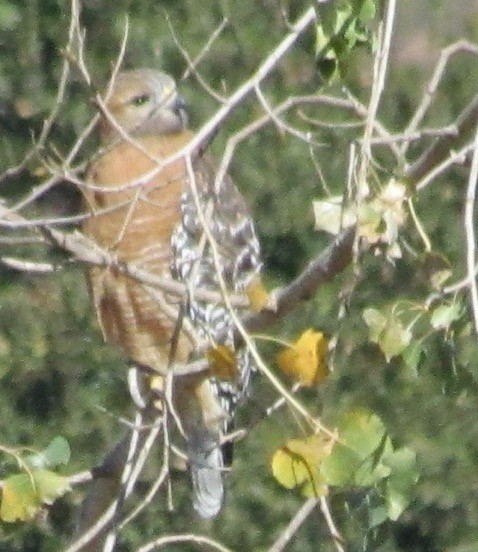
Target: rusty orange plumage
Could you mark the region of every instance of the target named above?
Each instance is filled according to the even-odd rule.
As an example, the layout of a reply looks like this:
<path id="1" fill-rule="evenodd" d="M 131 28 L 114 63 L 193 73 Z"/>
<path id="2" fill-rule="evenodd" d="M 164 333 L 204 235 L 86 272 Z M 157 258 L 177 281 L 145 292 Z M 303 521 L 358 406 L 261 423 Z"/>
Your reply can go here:
<path id="1" fill-rule="evenodd" d="M 197 287 L 219 290 L 217 268 L 201 225 L 183 157 L 159 170 L 157 164 L 181 150 L 195 136 L 187 128 L 187 114 L 172 77 L 150 68 L 119 73 L 106 107 L 116 124 L 104 118 L 99 128 L 105 151 L 91 166 L 86 180 L 93 186 L 84 190 L 85 204 L 91 215 L 83 224 L 83 232 L 119 261 L 131 264 L 157 275 L 173 277 L 187 285 L 191 295 L 188 301 L 181 301 L 173 295 L 151 289 L 110 267 L 88 267 L 88 276 L 93 303 L 105 340 L 120 346 L 131 361 L 147 366 L 163 377 L 172 364 L 188 362 L 194 354 L 197 338 L 213 338 L 232 328 L 232 320 L 222 304 L 207 304 L 193 296 Z M 219 444 L 225 421 L 247 382 L 249 367 L 243 358 L 242 381 L 236 390 L 205 378 L 201 375 L 183 378 L 175 384 L 174 405 L 187 438 L 194 492 L 193 506 L 204 518 L 218 514 L 223 498 L 221 471 L 223 459 Z M 209 159 L 203 157 L 194 159 L 194 178 L 201 204 L 211 212 L 210 230 L 218 246 L 221 276 L 231 291 L 242 291 L 260 268 L 258 243 L 250 216 L 241 195 L 227 175 L 219 189 L 214 188 L 215 171 Z M 121 135 L 116 126 L 120 127 L 130 138 Z M 155 170 L 156 175 L 144 178 Z"/>

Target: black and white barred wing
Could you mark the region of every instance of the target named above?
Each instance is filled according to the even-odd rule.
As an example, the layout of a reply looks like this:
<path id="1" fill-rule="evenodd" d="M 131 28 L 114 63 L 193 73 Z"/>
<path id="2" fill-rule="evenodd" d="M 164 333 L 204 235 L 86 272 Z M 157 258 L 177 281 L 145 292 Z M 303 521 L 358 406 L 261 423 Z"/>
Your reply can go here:
<path id="1" fill-rule="evenodd" d="M 214 172 L 205 161 L 201 161 L 201 170 L 196 171 L 195 187 L 197 191 L 196 200 L 194 191 L 188 189 L 183 193 L 181 205 L 182 213 L 182 222 L 173 234 L 172 245 L 174 253 L 174 262 L 173 271 L 176 278 L 186 283 L 190 291 L 190 297 L 187 307 L 187 313 L 191 322 L 201 337 L 206 338 L 214 345 L 221 336 L 222 342 L 234 348 L 233 337 L 233 321 L 230 313 L 222 301 L 206 302 L 196 299 L 194 291 L 199 288 L 220 292 L 220 276 L 229 292 L 240 293 L 244 291 L 261 269 L 259 244 L 252 219 L 243 197 L 227 175 L 218 190 L 214 190 Z M 247 351 L 239 351 L 238 356 L 239 381 L 237 386 L 222 382 L 216 382 L 217 390 L 227 414 L 231 415 L 237 402 L 247 391 L 251 369 L 251 365 Z M 198 200 L 213 239 L 213 245 L 206 237 L 198 210 Z M 214 247 L 217 254 L 213 254 Z"/>

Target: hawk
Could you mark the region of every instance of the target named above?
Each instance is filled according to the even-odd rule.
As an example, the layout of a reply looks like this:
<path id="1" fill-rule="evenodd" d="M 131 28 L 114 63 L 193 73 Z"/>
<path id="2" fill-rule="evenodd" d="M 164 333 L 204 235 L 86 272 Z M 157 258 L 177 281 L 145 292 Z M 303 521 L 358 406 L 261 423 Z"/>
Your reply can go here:
<path id="1" fill-rule="evenodd" d="M 221 335 L 232 346 L 233 321 L 221 298 L 221 281 L 231 293 L 242 293 L 261 268 L 259 245 L 252 220 L 243 198 L 228 175 L 217 183 L 214 164 L 206 154 L 194 154 L 189 167 L 183 155 L 168 163 L 161 163 L 180 152 L 195 136 L 189 129 L 185 103 L 178 93 L 174 79 L 159 70 L 145 68 L 118 73 L 99 126 L 102 148 L 98 157 L 90 166 L 84 196 L 89 215 L 83 223 L 82 231 L 117 261 L 180 282 L 188 290 L 187 299 L 146 285 L 116 269 L 114 263 L 106 267 L 88 267 L 87 274 L 93 305 L 105 340 L 120 347 L 129 360 L 154 372 L 156 385 L 162 387 L 169 370 L 194 358 L 199 344 L 208 339 L 212 345 Z M 229 460 L 220 443 L 238 400 L 246 393 L 251 366 L 246 352 L 239 355 L 239 382 L 234 385 L 196 374 L 173 378 L 173 408 L 186 439 L 193 491 L 193 506 L 200 516 L 207 518 L 217 515 L 222 505 L 224 492 L 221 472 Z M 207 302 L 199 290 L 218 292 Z M 209 236 L 204 229 L 204 219 L 209 229 Z"/>

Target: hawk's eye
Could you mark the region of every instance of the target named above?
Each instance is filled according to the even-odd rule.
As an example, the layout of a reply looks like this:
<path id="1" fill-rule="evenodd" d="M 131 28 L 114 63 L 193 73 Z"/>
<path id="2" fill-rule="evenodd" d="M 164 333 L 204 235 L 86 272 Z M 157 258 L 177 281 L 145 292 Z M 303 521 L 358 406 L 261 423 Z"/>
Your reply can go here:
<path id="1" fill-rule="evenodd" d="M 149 102 L 150 98 L 150 94 L 141 94 L 143 95 L 134 96 L 136 97 L 132 98 L 131 103 L 136 106 L 141 106 Z"/>

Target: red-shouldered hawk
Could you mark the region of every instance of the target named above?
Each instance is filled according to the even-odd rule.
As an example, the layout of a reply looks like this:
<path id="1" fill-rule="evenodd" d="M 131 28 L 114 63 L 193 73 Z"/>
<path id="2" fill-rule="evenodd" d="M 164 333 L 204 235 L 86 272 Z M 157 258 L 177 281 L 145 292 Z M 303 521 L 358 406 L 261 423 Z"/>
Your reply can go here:
<path id="1" fill-rule="evenodd" d="M 184 104 L 171 77 L 157 70 L 140 69 L 119 73 L 106 107 L 114 120 L 132 140 L 128 140 L 104 117 L 99 131 L 105 152 L 93 163 L 88 174 L 87 183 L 105 190 L 85 189 L 85 201 L 91 216 L 83 223 L 83 232 L 116 259 L 158 275 L 171 277 L 187 286 L 189 297 L 186 301 L 147 286 L 118 272 L 114 267 L 89 267 L 88 276 L 94 306 L 105 340 L 121 347 L 127 357 L 135 363 L 147 366 L 163 376 L 178 363 L 186 363 L 194 357 L 197 337 L 214 341 L 216 336 L 232 333 L 231 316 L 220 300 L 210 303 L 196 297 L 195 289 L 220 291 L 219 278 L 210 243 L 204 234 L 184 158 L 171 163 L 140 185 L 126 186 L 158 168 L 158 163 L 174 154 L 190 142 L 194 134 L 186 129 L 188 121 Z M 185 433 L 193 486 L 193 506 L 202 517 L 213 517 L 219 512 L 224 495 L 221 472 L 226 460 L 219 444 L 227 421 L 238 399 L 246 390 L 251 368 L 244 353 L 240 365 L 241 380 L 236 387 L 197 375 L 174 378 L 173 405 Z M 193 157 L 194 178 L 218 255 L 221 276 L 231 292 L 242 292 L 260 268 L 259 246 L 250 215 L 241 194 L 227 175 L 215 190 L 215 168 L 204 154 Z"/>

